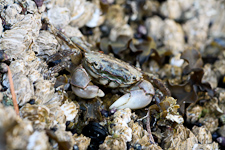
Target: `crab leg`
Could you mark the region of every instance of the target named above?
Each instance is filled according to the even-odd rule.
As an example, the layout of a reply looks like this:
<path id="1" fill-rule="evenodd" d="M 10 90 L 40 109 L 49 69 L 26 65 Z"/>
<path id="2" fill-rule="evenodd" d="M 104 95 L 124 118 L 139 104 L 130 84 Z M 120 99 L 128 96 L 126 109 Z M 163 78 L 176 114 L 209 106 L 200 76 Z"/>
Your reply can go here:
<path id="1" fill-rule="evenodd" d="M 144 79 L 148 80 L 150 82 L 155 86 L 153 87 L 156 87 L 161 91 L 162 95 L 159 94 L 160 93 L 158 92 L 157 92 L 158 94 L 157 95 L 160 95 L 159 97 L 160 97 L 160 100 L 164 99 L 167 95 L 168 97 L 171 96 L 171 92 L 170 91 L 163 82 L 163 81 L 158 78 L 152 74 L 144 72 L 143 71 L 143 75 Z"/>
<path id="2" fill-rule="evenodd" d="M 80 65 L 75 70 L 72 76 L 71 83 L 73 92 L 79 97 L 87 99 L 90 99 L 98 96 L 99 97 L 103 97 L 105 95 L 104 93 L 98 86 L 92 85 L 90 81 L 91 81 L 90 77 L 84 68 Z"/>
<path id="3" fill-rule="evenodd" d="M 155 93 L 154 88 L 151 83 L 145 80 L 143 80 L 140 82 L 135 86 L 131 88 L 129 92 L 124 95 L 114 102 L 109 108 L 112 109 L 114 108 L 119 109 L 127 108 L 134 109 L 138 109 L 142 108 L 146 106 L 151 103 L 152 98 Z"/>

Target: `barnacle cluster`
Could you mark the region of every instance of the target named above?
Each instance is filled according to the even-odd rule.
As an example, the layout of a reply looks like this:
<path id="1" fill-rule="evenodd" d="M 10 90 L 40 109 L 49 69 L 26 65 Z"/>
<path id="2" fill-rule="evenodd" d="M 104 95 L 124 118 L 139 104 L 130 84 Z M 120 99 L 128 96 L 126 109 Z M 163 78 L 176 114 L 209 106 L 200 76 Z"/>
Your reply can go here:
<path id="1" fill-rule="evenodd" d="M 224 51 L 225 47 L 225 2 L 215 0 L 144 0 L 140 1 L 126 0 L 4 0 L 0 1 L 0 132 L 0 149 L 102 149 L 153 149 L 223 149 L 225 145 L 225 55 Z M 155 88 L 155 95 L 151 103 L 146 108 L 134 111 L 128 108 L 117 110 L 107 108 L 126 90 L 117 88 L 111 89 L 101 86 L 106 96 L 102 98 L 98 97 L 88 100 L 79 97 L 73 94 L 70 83 L 73 69 L 80 63 L 80 56 L 76 57 L 77 49 L 68 44 L 59 36 L 55 35 L 49 24 L 66 35 L 75 43 L 86 50 L 98 51 L 120 59 L 134 66 L 139 70 L 153 73 L 161 79 L 170 90 L 171 96 L 159 98 L 161 93 Z M 13 104 L 7 66 L 11 69 L 17 103 L 19 107 L 19 117 L 12 108 Z"/>

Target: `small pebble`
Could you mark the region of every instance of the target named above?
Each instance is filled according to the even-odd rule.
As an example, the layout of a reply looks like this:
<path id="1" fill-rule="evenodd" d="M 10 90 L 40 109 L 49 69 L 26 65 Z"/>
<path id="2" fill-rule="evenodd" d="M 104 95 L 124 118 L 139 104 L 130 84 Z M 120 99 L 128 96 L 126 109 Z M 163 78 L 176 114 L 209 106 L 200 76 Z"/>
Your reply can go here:
<path id="1" fill-rule="evenodd" d="M 74 145 L 73 148 L 73 150 L 79 150 L 79 147 L 76 145 Z"/>
<path id="2" fill-rule="evenodd" d="M 142 146 L 138 143 L 137 143 L 132 147 L 136 150 L 141 150 L 142 148 Z"/>
<path id="3" fill-rule="evenodd" d="M 35 99 L 31 99 L 28 103 L 32 105 L 35 104 Z"/>

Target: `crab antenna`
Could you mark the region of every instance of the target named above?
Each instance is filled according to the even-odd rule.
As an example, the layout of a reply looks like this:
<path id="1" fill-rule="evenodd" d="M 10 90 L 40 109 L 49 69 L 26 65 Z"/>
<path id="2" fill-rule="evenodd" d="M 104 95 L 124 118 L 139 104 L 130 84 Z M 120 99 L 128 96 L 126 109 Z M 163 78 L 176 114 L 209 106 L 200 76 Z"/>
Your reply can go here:
<path id="1" fill-rule="evenodd" d="M 62 32 L 55 27 L 50 23 L 48 18 L 44 18 L 43 21 L 44 24 L 45 22 L 48 26 L 50 30 L 54 35 L 58 37 L 65 42 L 66 42 L 67 45 L 71 48 L 83 51 L 84 52 L 86 52 L 86 50 L 79 45 L 74 43 L 73 41 Z"/>

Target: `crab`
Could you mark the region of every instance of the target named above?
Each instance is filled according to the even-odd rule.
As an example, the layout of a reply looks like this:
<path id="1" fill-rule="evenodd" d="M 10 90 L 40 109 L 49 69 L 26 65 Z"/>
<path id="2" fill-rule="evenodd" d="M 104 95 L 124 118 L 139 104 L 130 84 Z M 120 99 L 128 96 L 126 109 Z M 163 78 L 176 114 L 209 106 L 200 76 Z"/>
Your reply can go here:
<path id="1" fill-rule="evenodd" d="M 54 26 L 47 22 L 52 33 L 60 38 L 65 41 L 68 46 L 74 50 L 71 56 L 71 60 L 76 60 L 76 62 L 81 62 L 72 72 L 71 83 L 73 92 L 79 97 L 86 99 L 91 99 L 97 97 L 104 97 L 105 95 L 103 91 L 97 86 L 92 83 L 100 84 L 109 88 L 118 88 L 124 94 L 109 107 L 109 109 L 120 109 L 124 108 L 137 109 L 143 108 L 148 105 L 149 105 L 154 96 L 156 100 L 164 98 L 166 96 L 170 96 L 170 92 L 161 80 L 157 78 L 153 75 L 145 72 L 143 72 L 139 69 L 121 60 L 108 55 L 93 51 L 83 47 L 79 44 L 74 42 L 60 31 L 55 28 Z M 154 87 L 155 86 L 160 90 L 155 90 Z M 58 71 L 57 67 L 52 69 Z"/>

